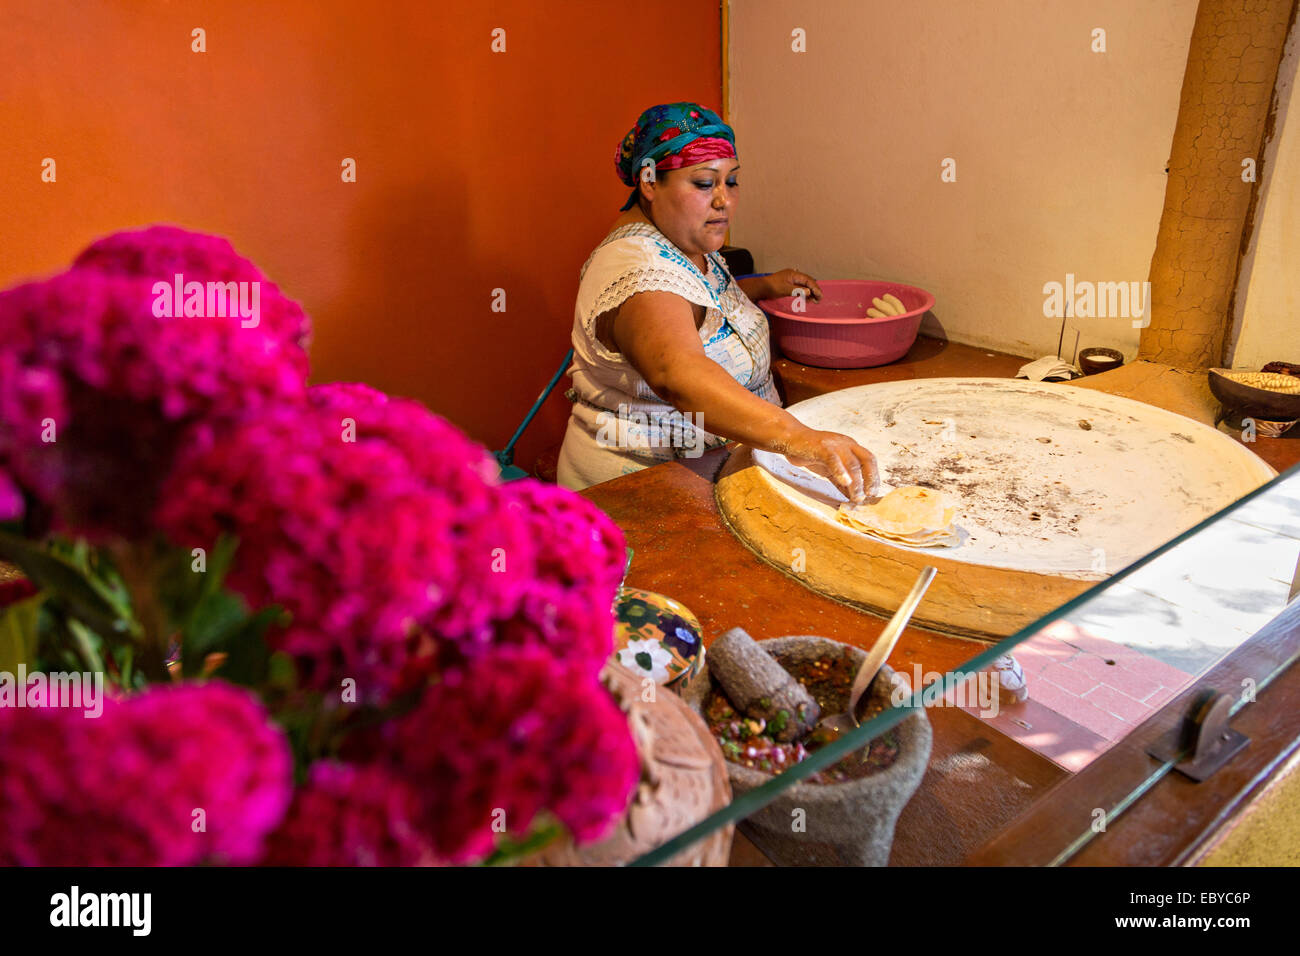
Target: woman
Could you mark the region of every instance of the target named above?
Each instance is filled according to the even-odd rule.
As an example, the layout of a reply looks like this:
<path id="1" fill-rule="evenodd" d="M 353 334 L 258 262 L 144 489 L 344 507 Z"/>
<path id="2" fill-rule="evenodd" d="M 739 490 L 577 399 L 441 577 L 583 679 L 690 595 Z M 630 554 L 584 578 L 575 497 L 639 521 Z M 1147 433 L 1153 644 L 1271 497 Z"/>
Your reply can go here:
<path id="1" fill-rule="evenodd" d="M 777 453 L 830 479 L 855 503 L 874 490 L 877 475 L 873 454 L 845 435 L 808 428 L 782 409 L 771 377 L 768 324 L 753 301 L 791 295 L 801 288 L 816 301 L 822 295 L 816 280 L 792 268 L 736 283 L 718 252 L 738 203 L 737 160 L 733 131 L 715 113 L 694 103 L 672 103 L 647 109 L 619 145 L 615 161 L 620 179 L 634 190 L 608 234 L 583 266 L 572 334 L 575 358 L 572 368 L 574 406 L 558 463 L 558 484 L 576 490 L 674 458 L 699 454 L 730 439 Z"/>

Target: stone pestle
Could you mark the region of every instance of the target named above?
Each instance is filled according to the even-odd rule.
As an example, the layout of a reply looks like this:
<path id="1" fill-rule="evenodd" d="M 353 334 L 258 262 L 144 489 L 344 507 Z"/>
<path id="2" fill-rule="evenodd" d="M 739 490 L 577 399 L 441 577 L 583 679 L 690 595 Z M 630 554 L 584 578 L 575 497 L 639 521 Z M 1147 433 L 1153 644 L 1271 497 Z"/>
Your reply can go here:
<path id="1" fill-rule="evenodd" d="M 787 742 L 801 738 L 815 726 L 820 718 L 820 707 L 810 693 L 767 652 L 741 628 L 733 628 L 716 639 L 708 648 L 709 671 L 736 708 L 751 718 L 765 720 L 768 730 L 778 741 Z"/>

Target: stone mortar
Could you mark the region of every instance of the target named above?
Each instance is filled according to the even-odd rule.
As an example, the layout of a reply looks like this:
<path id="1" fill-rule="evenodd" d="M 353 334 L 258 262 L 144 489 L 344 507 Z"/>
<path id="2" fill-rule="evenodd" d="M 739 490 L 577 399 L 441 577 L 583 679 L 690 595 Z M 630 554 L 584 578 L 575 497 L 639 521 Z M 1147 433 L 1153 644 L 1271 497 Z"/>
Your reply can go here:
<path id="1" fill-rule="evenodd" d="M 795 783 L 765 807 L 738 824 L 739 829 L 778 865 L 795 866 L 826 865 L 887 866 L 897 818 L 924 776 L 932 746 L 932 731 L 924 711 L 916 711 L 893 728 L 899 739 L 899 753 L 892 766 L 864 778 L 837 784 Z M 769 653 L 787 655 L 791 663 L 811 660 L 847 647 L 856 664 L 865 659 L 865 652 L 850 645 L 817 636 L 789 636 L 760 642 Z M 772 775 L 727 761 L 727 771 L 735 798 L 772 779 Z M 701 716 L 709 694 L 716 685 L 708 671 L 707 659 L 701 676 L 683 695 L 687 703 Z M 871 700 L 888 703 L 895 673 L 886 664 L 871 688 Z M 792 831 L 795 809 L 805 810 L 806 832 Z"/>

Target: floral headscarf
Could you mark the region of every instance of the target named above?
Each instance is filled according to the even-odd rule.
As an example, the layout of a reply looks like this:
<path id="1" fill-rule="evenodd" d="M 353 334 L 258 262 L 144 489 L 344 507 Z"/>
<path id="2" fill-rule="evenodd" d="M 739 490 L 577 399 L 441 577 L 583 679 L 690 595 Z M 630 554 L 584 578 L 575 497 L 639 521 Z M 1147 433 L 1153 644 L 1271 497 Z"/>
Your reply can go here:
<path id="1" fill-rule="evenodd" d="M 696 103 L 681 102 L 654 106 L 644 111 L 618 145 L 615 159 L 616 169 L 622 182 L 634 190 L 621 209 L 625 211 L 635 203 L 638 172 L 647 158 L 654 161 L 656 170 L 668 170 L 692 166 L 713 159 L 736 156 L 734 131 L 716 113 Z"/>

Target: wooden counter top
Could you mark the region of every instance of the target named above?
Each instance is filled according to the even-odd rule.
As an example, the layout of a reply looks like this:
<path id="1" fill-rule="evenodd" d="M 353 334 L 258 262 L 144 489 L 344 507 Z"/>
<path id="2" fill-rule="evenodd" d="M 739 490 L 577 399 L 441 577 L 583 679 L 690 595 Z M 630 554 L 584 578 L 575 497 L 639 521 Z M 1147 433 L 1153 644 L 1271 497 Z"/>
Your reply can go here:
<path id="1" fill-rule="evenodd" d="M 626 584 L 667 594 L 691 608 L 703 625 L 706 644 L 726 630 L 740 626 L 757 639 L 811 633 L 867 647 L 881 632 L 885 621 L 815 593 L 757 558 L 725 526 L 714 502 L 712 477 L 728 453 L 719 449 L 689 464 L 672 462 L 595 486 L 582 493 L 619 523 L 634 554 Z M 993 730 L 959 708 L 945 707 L 927 711 L 935 734 L 930 766 L 919 790 L 900 817 L 891 862 L 896 865 L 952 865 L 1027 808 L 1037 796 L 1066 775 L 1058 766 Z M 945 671 L 968 659 L 988 645 L 907 627 L 890 659 L 890 665 L 910 674 L 916 662 L 926 671 Z"/>
<path id="2" fill-rule="evenodd" d="M 700 458 L 667 463 L 589 488 L 583 493 L 619 523 L 634 553 L 627 584 L 664 593 L 684 603 L 702 620 L 706 644 L 729 628 L 740 626 L 757 639 L 812 633 L 865 647 L 883 630 L 883 620 L 818 594 L 757 558 L 728 530 L 715 504 L 713 478 L 729 452 L 719 449 Z M 1054 763 L 1019 744 L 957 707 L 938 707 L 927 710 L 934 732 L 933 752 L 921 788 L 902 813 L 890 865 L 951 865 L 963 861 L 1068 774 Z M 773 370 L 788 404 L 834 389 L 898 379 L 959 376 L 1013 377 L 1026 358 L 921 337 L 901 361 L 881 368 L 846 371 L 815 369 L 780 359 Z M 987 644 L 907 627 L 888 663 L 910 675 L 917 663 L 925 671 L 947 671 L 986 648 Z M 1300 460 L 1300 442 L 1286 437 L 1248 445 L 1280 471 Z"/>
<path id="3" fill-rule="evenodd" d="M 911 350 L 897 362 L 875 368 L 848 370 L 823 369 L 800 365 L 783 358 L 773 362 L 773 373 L 786 406 L 830 391 L 880 382 L 942 377 L 1013 377 L 1029 358 L 919 336 Z M 1300 463 L 1300 424 L 1279 439 L 1259 438 L 1249 443 L 1242 442 L 1238 434 L 1225 432 L 1256 454 L 1280 473 Z"/>
<path id="4" fill-rule="evenodd" d="M 782 357 L 773 362 L 773 373 L 786 406 L 830 391 L 880 382 L 925 378 L 952 377 L 1014 377 L 1020 368 L 1032 359 L 920 336 L 902 359 L 884 366 L 863 369 L 837 370 L 804 366 Z"/>

